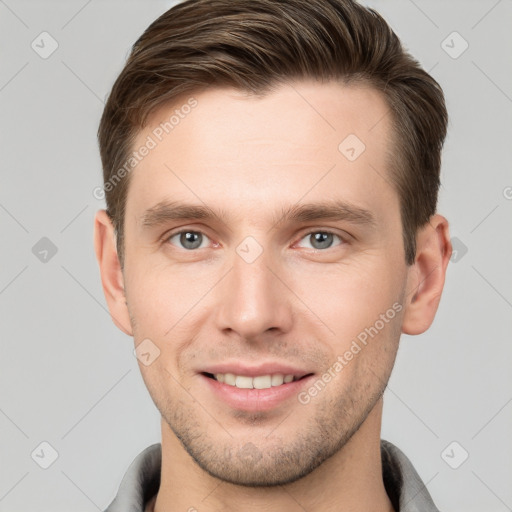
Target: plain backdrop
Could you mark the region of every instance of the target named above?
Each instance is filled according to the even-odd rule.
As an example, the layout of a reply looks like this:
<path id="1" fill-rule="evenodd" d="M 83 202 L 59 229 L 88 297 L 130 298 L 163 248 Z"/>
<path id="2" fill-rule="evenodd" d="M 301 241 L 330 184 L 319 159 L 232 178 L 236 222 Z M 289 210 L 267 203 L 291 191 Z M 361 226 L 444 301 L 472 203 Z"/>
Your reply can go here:
<path id="1" fill-rule="evenodd" d="M 106 309 L 92 243 L 93 215 L 105 204 L 94 197 L 93 190 L 103 182 L 95 135 L 105 99 L 135 40 L 152 21 L 172 5 L 169 1 L 74 0 L 65 2 L 50 1 L 0 0 L 0 94 L 1 152 L 0 219 L 1 233 L 0 296 L 1 332 L 0 383 L 0 511 L 101 511 L 110 503 L 130 462 L 143 448 L 160 440 L 159 416 L 145 388 L 133 352 L 133 341 L 115 328 Z M 396 443 L 412 461 L 441 510 L 459 512 L 504 512 L 512 509 L 512 378 L 511 374 L 512 248 L 512 79 L 510 55 L 512 44 L 512 1 L 376 0 L 367 3 L 381 12 L 410 51 L 444 88 L 450 117 L 449 133 L 444 150 L 439 212 L 448 217 L 456 253 L 449 267 L 446 286 L 437 317 L 430 331 L 418 337 L 404 336 L 386 395 L 382 437 Z"/>

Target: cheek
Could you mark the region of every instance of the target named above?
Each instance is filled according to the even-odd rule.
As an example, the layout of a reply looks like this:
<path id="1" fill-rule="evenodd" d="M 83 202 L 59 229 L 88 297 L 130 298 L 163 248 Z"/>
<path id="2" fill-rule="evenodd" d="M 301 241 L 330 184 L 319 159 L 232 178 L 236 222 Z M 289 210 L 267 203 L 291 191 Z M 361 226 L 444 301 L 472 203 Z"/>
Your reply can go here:
<path id="1" fill-rule="evenodd" d="M 292 287 L 312 313 L 322 321 L 330 334 L 335 336 L 338 344 L 337 348 L 343 348 L 344 344 L 350 341 L 366 328 L 372 326 L 379 320 L 381 315 L 385 315 L 387 320 L 396 319 L 396 314 L 401 307 L 392 305 L 401 302 L 406 275 L 398 265 L 393 265 L 382 260 L 382 255 L 373 255 L 367 254 L 357 262 L 351 262 L 341 265 L 329 265 L 317 271 L 313 269 L 295 274 Z"/>
<path id="2" fill-rule="evenodd" d="M 167 386 L 173 382 L 168 372 L 172 373 L 175 377 L 188 369 L 183 367 L 183 354 L 194 354 L 194 350 L 188 350 L 191 346 L 196 347 L 196 340 L 201 337 L 201 332 L 208 324 L 208 320 L 215 306 L 208 303 L 208 293 L 219 280 L 217 271 L 210 267 L 195 265 L 171 265 L 167 262 L 155 263 L 149 265 L 133 265 L 127 267 L 129 278 L 127 282 L 127 298 L 130 315 L 135 321 L 133 328 L 134 341 L 136 346 L 147 338 L 158 347 L 159 356 L 150 367 L 139 365 L 148 386 L 153 382 L 157 390 L 161 388 L 162 381 Z M 140 257 L 139 262 L 148 260 Z"/>
<path id="3" fill-rule="evenodd" d="M 207 292 L 212 275 L 208 279 L 205 274 L 192 269 L 177 265 L 154 263 L 150 265 L 133 265 L 129 268 L 127 284 L 127 299 L 131 314 L 135 317 L 138 325 L 148 329 L 155 335 L 161 337 L 173 327 L 199 300 Z M 147 257 L 139 260 L 144 262 Z"/>

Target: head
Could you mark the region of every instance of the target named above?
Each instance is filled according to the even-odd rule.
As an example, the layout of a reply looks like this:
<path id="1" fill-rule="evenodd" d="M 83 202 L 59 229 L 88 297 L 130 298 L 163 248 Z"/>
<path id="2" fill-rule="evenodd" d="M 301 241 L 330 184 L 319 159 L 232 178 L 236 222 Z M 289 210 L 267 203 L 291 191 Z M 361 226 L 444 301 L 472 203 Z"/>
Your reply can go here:
<path id="1" fill-rule="evenodd" d="M 348 0 L 190 0 L 175 6 L 154 22 L 137 41 L 108 98 L 98 131 L 108 209 L 96 218 L 96 248 L 108 304 L 116 325 L 159 355 L 150 365 L 140 364 L 144 380 L 167 425 L 195 461 L 210 474 L 243 485 L 278 485 L 307 475 L 344 446 L 375 411 L 391 372 L 401 332 L 418 335 L 429 327 L 437 310 L 450 250 L 446 220 L 436 213 L 442 147 L 448 120 L 441 87 L 403 49 L 396 35 L 376 12 Z M 252 408 L 219 398 L 212 386 L 210 373 L 227 373 L 235 367 L 247 373 L 279 373 L 285 365 L 300 380 L 290 388 L 297 398 L 269 407 L 262 403 Z"/>

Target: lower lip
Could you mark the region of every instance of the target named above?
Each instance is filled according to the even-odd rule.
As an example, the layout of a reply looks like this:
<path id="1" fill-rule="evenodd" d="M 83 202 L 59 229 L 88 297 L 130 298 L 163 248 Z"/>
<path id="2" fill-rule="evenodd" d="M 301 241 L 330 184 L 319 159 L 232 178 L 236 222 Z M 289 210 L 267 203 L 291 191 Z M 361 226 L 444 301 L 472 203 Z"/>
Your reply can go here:
<path id="1" fill-rule="evenodd" d="M 291 398 L 296 397 L 302 388 L 308 384 L 313 375 L 308 376 L 296 381 L 265 389 L 245 389 L 225 384 L 201 374 L 200 376 L 204 379 L 214 394 L 234 409 L 253 412 L 272 410 Z"/>

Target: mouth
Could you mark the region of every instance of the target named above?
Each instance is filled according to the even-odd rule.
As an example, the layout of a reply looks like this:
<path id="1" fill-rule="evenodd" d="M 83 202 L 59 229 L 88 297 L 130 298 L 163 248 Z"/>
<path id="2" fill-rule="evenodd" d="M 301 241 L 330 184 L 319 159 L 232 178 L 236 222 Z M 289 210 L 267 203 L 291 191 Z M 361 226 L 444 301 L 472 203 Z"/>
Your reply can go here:
<path id="1" fill-rule="evenodd" d="M 278 387 L 307 378 L 313 374 L 311 373 L 299 375 L 278 373 L 252 376 L 244 375 L 238 375 L 231 373 L 215 373 L 201 372 L 204 376 L 226 385 L 241 389 L 260 389 L 260 390 Z"/>
<path id="2" fill-rule="evenodd" d="M 231 410 L 250 412 L 273 412 L 284 411 L 293 406 L 294 400 L 303 389 L 308 386 L 315 377 L 310 368 L 301 367 L 284 361 L 272 360 L 260 360 L 258 363 L 232 360 L 217 363 L 198 369 L 198 375 L 209 400 L 219 403 Z"/>

